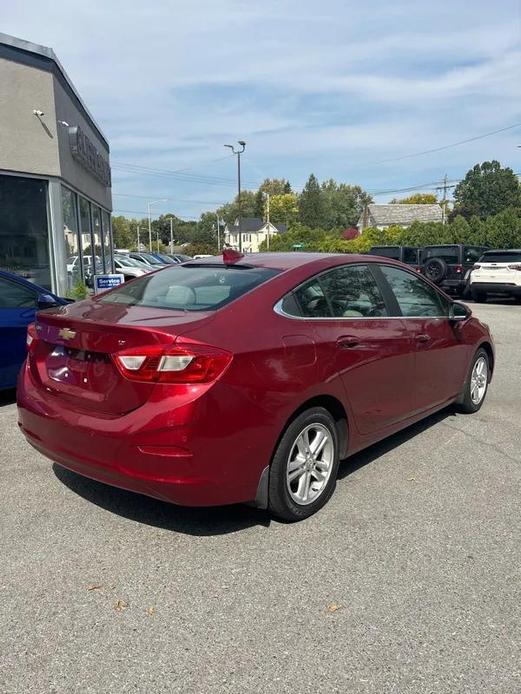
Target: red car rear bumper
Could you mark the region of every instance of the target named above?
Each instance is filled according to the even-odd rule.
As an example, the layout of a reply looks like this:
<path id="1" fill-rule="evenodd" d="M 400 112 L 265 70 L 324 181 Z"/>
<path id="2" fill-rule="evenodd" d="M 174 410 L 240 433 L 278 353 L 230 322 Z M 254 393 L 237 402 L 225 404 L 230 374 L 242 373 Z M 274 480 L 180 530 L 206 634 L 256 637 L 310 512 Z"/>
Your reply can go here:
<path id="1" fill-rule="evenodd" d="M 237 429 L 228 435 L 216 426 L 212 402 L 196 401 L 173 413 L 166 403 L 163 413 L 146 405 L 131 413 L 111 419 L 64 410 L 59 401 L 35 386 L 24 367 L 19 381 L 18 396 L 19 426 L 29 443 L 41 453 L 62 466 L 82 475 L 104 483 L 180 505 L 193 506 L 209 506 L 254 501 L 262 470 L 269 462 L 270 452 L 267 440 L 263 446 L 253 446 L 247 430 Z"/>

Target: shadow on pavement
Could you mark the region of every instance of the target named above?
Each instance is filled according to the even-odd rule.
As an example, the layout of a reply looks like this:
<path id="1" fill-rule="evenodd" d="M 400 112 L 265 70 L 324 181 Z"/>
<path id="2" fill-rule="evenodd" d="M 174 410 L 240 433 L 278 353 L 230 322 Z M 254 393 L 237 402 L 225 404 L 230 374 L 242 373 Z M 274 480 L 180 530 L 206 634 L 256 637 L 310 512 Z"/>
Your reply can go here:
<path id="1" fill-rule="evenodd" d="M 393 435 L 348 458 L 341 462 L 338 474 L 338 479 L 341 480 L 390 451 L 398 447 L 412 438 L 434 426 L 448 418 L 457 416 L 453 407 L 448 407 Z"/>
<path id="2" fill-rule="evenodd" d="M 270 520 L 266 512 L 242 505 L 217 507 L 193 508 L 177 506 L 135 493 L 107 485 L 81 476 L 54 463 L 53 470 L 57 478 L 72 491 L 92 503 L 108 511 L 137 522 L 155 527 L 195 536 L 209 536 L 226 534 L 240 531 L 253 526 L 269 526 Z"/>
<path id="3" fill-rule="evenodd" d="M 0 390 L 0 407 L 7 405 L 14 404 L 16 401 L 16 389 L 9 389 L 7 390 Z"/>
<path id="4" fill-rule="evenodd" d="M 53 469 L 57 478 L 72 491 L 92 503 L 108 511 L 137 522 L 155 527 L 195 536 L 211 536 L 237 532 L 253 526 L 269 526 L 270 520 L 267 512 L 242 505 L 220 507 L 190 508 L 177 506 L 91 480 L 54 464 Z M 337 479 L 341 480 L 415 436 L 453 415 L 454 411 L 448 408 L 380 442 L 342 462 Z"/>

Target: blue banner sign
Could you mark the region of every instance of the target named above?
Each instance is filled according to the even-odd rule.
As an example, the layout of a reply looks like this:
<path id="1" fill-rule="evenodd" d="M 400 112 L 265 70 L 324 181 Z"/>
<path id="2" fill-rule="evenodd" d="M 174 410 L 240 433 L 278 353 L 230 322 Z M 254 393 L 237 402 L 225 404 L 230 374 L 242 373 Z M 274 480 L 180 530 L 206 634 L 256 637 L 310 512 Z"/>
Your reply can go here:
<path id="1" fill-rule="evenodd" d="M 120 285 L 124 283 L 124 278 L 123 274 L 116 273 L 112 274 L 102 274 L 94 276 L 94 290 L 96 294 L 111 289 Z"/>

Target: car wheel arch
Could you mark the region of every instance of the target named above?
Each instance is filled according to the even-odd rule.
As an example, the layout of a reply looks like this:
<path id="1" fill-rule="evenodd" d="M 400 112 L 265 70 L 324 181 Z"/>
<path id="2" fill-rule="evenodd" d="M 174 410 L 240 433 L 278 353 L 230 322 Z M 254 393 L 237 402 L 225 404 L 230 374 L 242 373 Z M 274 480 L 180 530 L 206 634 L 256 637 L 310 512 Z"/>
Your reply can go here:
<path id="1" fill-rule="evenodd" d="M 269 475 L 272 459 L 287 428 L 299 415 L 309 409 L 316 407 L 322 407 L 330 413 L 335 422 L 338 436 L 340 453 L 340 459 L 347 457 L 348 450 L 349 430 L 349 416 L 345 407 L 339 399 L 331 395 L 324 394 L 315 396 L 303 402 L 291 415 L 285 422 L 274 444 L 270 462 L 263 470 L 259 479 L 255 500 L 249 503 L 254 507 L 264 509 L 268 509 L 268 497 Z"/>
<path id="2" fill-rule="evenodd" d="M 485 350 L 487 354 L 489 360 L 489 364 L 490 376 L 491 378 L 494 371 L 495 362 L 494 357 L 494 353 L 491 345 L 488 341 L 484 341 L 479 344 L 476 351 L 481 348 Z"/>

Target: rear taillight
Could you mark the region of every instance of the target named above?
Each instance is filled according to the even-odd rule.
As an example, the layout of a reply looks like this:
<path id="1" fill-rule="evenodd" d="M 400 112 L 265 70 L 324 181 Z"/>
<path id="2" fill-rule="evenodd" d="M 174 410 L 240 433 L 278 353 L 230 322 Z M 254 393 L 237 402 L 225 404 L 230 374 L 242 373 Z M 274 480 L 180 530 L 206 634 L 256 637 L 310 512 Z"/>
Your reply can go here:
<path id="1" fill-rule="evenodd" d="M 26 341 L 27 350 L 30 352 L 34 350 L 35 344 L 38 338 L 38 336 L 36 328 L 35 323 L 30 323 L 27 328 Z"/>
<path id="2" fill-rule="evenodd" d="M 460 273 L 459 274 L 463 272 L 463 267 L 461 265 L 457 265 L 455 269 L 456 273 Z"/>
<path id="3" fill-rule="evenodd" d="M 124 377 L 134 381 L 177 384 L 204 383 L 214 381 L 225 371 L 232 359 L 232 355 L 228 352 L 208 345 L 196 343 L 178 343 L 173 346 L 163 346 L 155 345 L 124 350 L 113 355 L 116 366 Z"/>
<path id="4" fill-rule="evenodd" d="M 507 269 L 521 271 L 521 264 L 509 264 Z"/>

